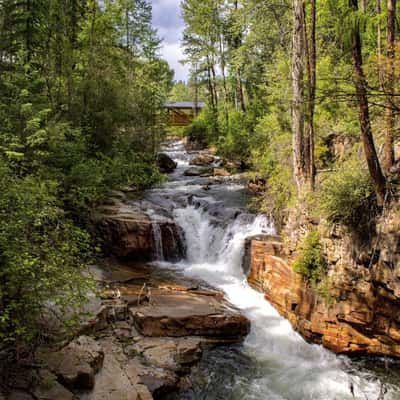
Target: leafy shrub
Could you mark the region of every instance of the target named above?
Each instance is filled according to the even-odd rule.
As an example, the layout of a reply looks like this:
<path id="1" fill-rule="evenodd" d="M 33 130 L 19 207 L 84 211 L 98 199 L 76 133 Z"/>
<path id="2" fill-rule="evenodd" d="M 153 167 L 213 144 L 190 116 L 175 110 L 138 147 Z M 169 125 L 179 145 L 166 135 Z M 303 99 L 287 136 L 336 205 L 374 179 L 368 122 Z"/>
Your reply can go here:
<path id="1" fill-rule="evenodd" d="M 376 201 L 371 180 L 367 171 L 361 166 L 359 161 L 352 159 L 342 165 L 339 170 L 329 175 L 322 184 L 319 195 L 321 209 L 329 221 L 339 223 L 354 228 L 360 227 L 370 220 L 376 209 Z"/>
<path id="2" fill-rule="evenodd" d="M 292 148 L 291 150 L 292 136 L 290 130 L 290 126 L 287 126 L 284 121 L 280 121 L 276 114 L 270 114 L 261 119 L 254 133 L 251 158 L 251 162 L 258 174 L 265 178 L 267 192 L 263 199 L 262 209 L 273 217 L 276 226 L 279 230 L 283 224 L 287 207 L 291 200 L 295 191 L 292 175 Z"/>
<path id="3" fill-rule="evenodd" d="M 202 148 L 207 146 L 209 143 L 209 137 L 208 133 L 210 128 L 206 120 L 203 116 L 197 118 L 186 128 L 185 133 L 189 141 L 190 142 L 195 145 Z"/>
<path id="4" fill-rule="evenodd" d="M 308 233 L 304 239 L 301 248 L 301 253 L 299 257 L 297 257 L 293 264 L 294 271 L 300 274 L 308 281 L 315 285 L 319 282 L 326 271 L 327 267 L 327 263 L 323 256 L 319 233 L 316 229 Z"/>
<path id="5" fill-rule="evenodd" d="M 245 161 L 249 158 L 251 151 L 251 133 L 252 129 L 249 116 L 247 114 L 232 109 L 229 113 L 229 125 L 226 124 L 225 118 L 221 114 L 220 123 L 220 136 L 218 142 L 218 150 L 220 154 L 228 158 Z"/>
<path id="6" fill-rule="evenodd" d="M 48 310 L 70 310 L 83 299 L 90 282 L 81 275 L 82 269 L 90 254 L 90 236 L 65 216 L 57 197 L 58 185 L 56 181 L 39 179 L 31 175 L 19 178 L 0 159 L 0 323 L 0 342 L 4 345 L 10 344 L 17 348 L 20 343 L 32 343 L 39 333 L 38 319 Z"/>

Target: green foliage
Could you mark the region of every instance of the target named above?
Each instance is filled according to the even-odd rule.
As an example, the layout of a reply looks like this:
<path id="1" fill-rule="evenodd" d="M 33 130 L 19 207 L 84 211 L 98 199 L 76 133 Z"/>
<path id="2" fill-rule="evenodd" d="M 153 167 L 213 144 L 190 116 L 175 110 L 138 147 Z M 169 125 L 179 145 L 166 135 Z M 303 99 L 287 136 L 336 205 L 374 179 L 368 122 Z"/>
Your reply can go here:
<path id="1" fill-rule="evenodd" d="M 293 268 L 295 272 L 300 274 L 308 281 L 315 285 L 317 285 L 321 280 L 327 269 L 327 264 L 325 259 L 324 259 L 322 246 L 320 240 L 319 232 L 316 230 L 312 230 L 306 235 L 300 249 L 301 253 L 295 260 L 293 264 Z"/>
<path id="2" fill-rule="evenodd" d="M 33 341 L 39 333 L 38 319 L 45 314 L 47 310 L 60 311 L 68 309 L 82 300 L 88 287 L 88 282 L 81 274 L 83 265 L 90 255 L 90 239 L 88 234 L 65 216 L 57 196 L 58 185 L 55 181 L 39 179 L 31 174 L 22 178 L 17 178 L 1 159 L 0 162 L 0 260 L 1 264 L 0 277 L 0 341 L 4 344 L 9 344 Z"/>
<path id="3" fill-rule="evenodd" d="M 172 73 L 167 63 L 158 57 L 157 50 L 160 42 L 152 26 L 150 1 L 144 0 L 86 1 L 42 0 L 0 1 L 0 265 L 0 341 L 7 346 L 35 341 L 40 329 L 39 322 L 47 312 L 71 310 L 84 297 L 89 284 L 82 276 L 82 269 L 97 245 L 91 241 L 85 225 L 89 209 L 113 188 L 130 185 L 143 189 L 161 180 L 154 157 L 161 139 L 162 105 L 171 87 Z"/>
<path id="4" fill-rule="evenodd" d="M 374 195 L 374 191 L 369 174 L 357 159 L 353 158 L 346 162 L 336 171 L 328 175 L 322 184 L 317 195 L 319 199 L 321 209 L 323 213 L 329 221 L 341 223 L 347 226 L 354 228 L 360 227 L 374 215 L 374 210 L 376 206 L 376 200 Z"/>
<path id="5" fill-rule="evenodd" d="M 212 110 L 207 107 L 193 120 L 192 124 L 185 129 L 185 133 L 189 141 L 199 147 L 205 147 L 213 142 L 213 138 L 215 140 L 216 136 L 217 126 L 215 122 L 215 116 Z"/>
<path id="6" fill-rule="evenodd" d="M 247 161 L 249 157 L 251 148 L 251 126 L 252 121 L 251 114 L 230 109 L 228 117 L 228 124 L 221 112 L 220 115 L 220 124 L 219 122 L 220 135 L 217 141 L 219 153 L 227 158 L 244 161 Z"/>

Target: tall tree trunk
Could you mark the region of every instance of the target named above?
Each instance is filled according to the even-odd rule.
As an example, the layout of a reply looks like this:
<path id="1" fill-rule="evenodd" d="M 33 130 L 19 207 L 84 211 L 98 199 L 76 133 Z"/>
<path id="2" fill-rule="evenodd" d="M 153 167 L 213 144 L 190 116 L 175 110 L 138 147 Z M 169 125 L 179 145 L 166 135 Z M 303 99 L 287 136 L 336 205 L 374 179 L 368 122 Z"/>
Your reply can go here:
<path id="1" fill-rule="evenodd" d="M 293 92 L 292 107 L 292 121 L 293 143 L 294 176 L 299 192 L 303 190 L 304 185 L 306 178 L 306 172 L 304 155 L 304 114 L 303 110 L 304 94 L 303 80 L 304 76 L 303 53 L 304 55 L 303 8 L 303 0 L 293 0 L 292 4 L 293 12 L 293 36 L 292 65 L 292 88 Z"/>
<path id="2" fill-rule="evenodd" d="M 228 97 L 227 86 L 225 70 L 226 63 L 225 60 L 225 56 L 222 33 L 221 35 L 220 33 L 219 39 L 220 61 L 220 65 L 223 82 L 224 102 L 224 109 L 225 119 L 227 127 L 229 126 L 229 122 L 228 103 Z"/>
<path id="3" fill-rule="evenodd" d="M 207 65 L 207 81 L 208 85 L 209 93 L 210 100 L 213 111 L 217 108 L 216 107 L 214 96 L 214 91 L 212 82 L 211 69 L 210 65 Z"/>
<path id="4" fill-rule="evenodd" d="M 242 79 L 242 73 L 241 66 L 237 64 L 236 71 L 236 81 L 237 99 L 238 99 L 241 111 L 245 112 L 246 110 L 245 100 Z M 234 46 L 235 50 L 237 50 L 241 47 L 242 43 L 242 40 L 241 33 L 238 33 L 234 39 Z M 239 1 L 235 1 L 234 3 L 234 7 L 236 14 L 238 11 L 239 5 Z"/>
<path id="5" fill-rule="evenodd" d="M 236 72 L 237 86 L 238 98 L 239 100 L 241 111 L 245 112 L 246 110 L 245 100 L 244 95 L 244 91 L 242 81 L 242 74 L 240 66 L 239 68 L 238 66 Z"/>
<path id="6" fill-rule="evenodd" d="M 218 99 L 217 82 L 215 68 L 214 63 L 211 63 L 211 67 L 210 67 L 212 75 L 212 85 L 214 93 L 214 98 L 216 110 L 218 107 Z"/>
<path id="7" fill-rule="evenodd" d="M 314 135 L 315 135 L 314 128 L 315 99 L 316 85 L 316 39 L 315 35 L 316 31 L 316 0 L 310 0 L 310 28 L 309 35 L 307 31 L 306 12 L 306 8 L 304 4 L 304 37 L 307 66 L 307 88 L 308 92 L 307 117 L 305 129 L 305 162 L 307 169 L 307 181 L 309 182 L 311 190 L 315 190 L 315 176 Z"/>
<path id="8" fill-rule="evenodd" d="M 387 65 L 385 91 L 386 89 L 385 114 L 385 123 L 386 127 L 385 132 L 384 155 L 384 161 L 383 165 L 387 175 L 394 163 L 394 153 L 393 140 L 394 122 L 393 95 L 394 90 L 395 68 L 394 64 L 395 54 L 395 34 L 396 12 L 396 0 L 387 0 Z"/>
<path id="9" fill-rule="evenodd" d="M 368 166 L 369 172 L 373 182 L 379 205 L 383 205 L 385 199 L 386 189 L 386 181 L 381 169 L 373 138 L 369 112 L 368 98 L 366 88 L 366 81 L 363 69 L 362 48 L 360 32 L 358 23 L 357 21 L 351 33 L 352 45 L 352 55 L 354 70 L 354 79 L 356 94 L 359 105 L 359 118 L 361 129 L 361 133 L 364 150 Z M 358 0 L 349 0 L 349 6 L 354 11 L 358 11 Z"/>
<path id="10" fill-rule="evenodd" d="M 363 13 L 366 13 L 368 4 L 368 0 L 361 0 L 361 8 Z"/>
<path id="11" fill-rule="evenodd" d="M 381 0 L 376 0 L 376 14 L 378 15 L 377 34 L 377 40 L 378 62 L 378 74 L 380 85 L 383 89 L 384 81 L 384 73 L 382 63 L 382 26 L 380 18 L 381 10 Z"/>

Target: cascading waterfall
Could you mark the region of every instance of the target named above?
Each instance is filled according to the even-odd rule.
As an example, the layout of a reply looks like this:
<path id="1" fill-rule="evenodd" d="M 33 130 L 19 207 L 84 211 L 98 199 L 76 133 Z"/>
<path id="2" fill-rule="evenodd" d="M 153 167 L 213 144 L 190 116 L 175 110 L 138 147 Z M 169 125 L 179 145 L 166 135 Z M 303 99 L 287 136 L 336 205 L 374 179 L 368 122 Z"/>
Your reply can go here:
<path id="1" fill-rule="evenodd" d="M 244 357 L 249 360 L 252 366 L 252 373 L 246 376 L 236 362 L 232 371 L 228 372 L 227 361 L 219 371 L 214 373 L 215 364 L 208 366 L 208 374 L 234 374 L 234 382 L 218 391 L 215 384 L 211 382 L 211 388 L 205 395 L 202 388 L 201 392 L 185 398 L 214 400 L 223 398 L 229 400 L 255 399 L 260 400 L 394 400 L 400 398 L 400 387 L 387 385 L 384 390 L 388 392 L 382 397 L 383 390 L 379 380 L 373 372 L 355 367 L 347 357 L 339 357 L 319 346 L 306 343 L 292 328 L 289 322 L 279 315 L 277 311 L 265 300 L 263 294 L 255 291 L 248 284 L 242 270 L 242 262 L 245 239 L 250 236 L 275 233 L 266 216 L 256 216 L 242 211 L 237 213 L 237 204 L 233 204 L 230 211 L 229 206 L 243 188 L 238 185 L 227 182 L 217 185 L 205 194 L 201 188 L 205 181 L 198 179 L 191 180 L 183 176 L 183 171 L 190 158 L 181 144 L 174 143 L 170 148 L 170 155 L 178 161 L 178 168 L 171 176 L 171 181 L 155 192 L 154 196 L 159 196 L 162 191 L 169 197 L 173 192 L 179 199 L 173 209 L 173 218 L 182 230 L 186 244 L 186 259 L 172 266 L 180 269 L 187 276 L 199 278 L 224 291 L 229 301 L 243 311 L 251 321 L 251 331 L 240 350 Z M 192 199 L 186 207 L 181 199 Z"/>
<path id="2" fill-rule="evenodd" d="M 219 224 L 203 209 L 190 206 L 175 210 L 174 219 L 184 231 L 187 249 L 187 259 L 178 265 L 188 276 L 201 278 L 224 291 L 228 299 L 248 316 L 252 324 L 251 332 L 244 344 L 244 352 L 265 367 L 265 375 L 248 384 L 246 392 L 249 399 L 284 400 L 282 399 L 299 400 L 311 399 L 320 400 L 332 400 L 359 399 L 378 400 L 381 388 L 377 382 L 372 381 L 360 372 L 358 375 L 351 375 L 345 371 L 345 358 L 341 359 L 320 346 L 308 344 L 293 330 L 289 322 L 279 315 L 275 309 L 265 300 L 263 295 L 253 290 L 247 283 L 242 271 L 242 261 L 245 239 L 250 236 L 274 232 L 266 217 L 240 214 L 234 221 Z M 395 399 L 394 394 L 387 393 L 385 399 Z M 353 389 L 355 397 L 350 393 Z"/>
<path id="3" fill-rule="evenodd" d="M 159 261 L 163 261 L 164 260 L 164 256 L 162 238 L 162 234 L 160 226 L 158 222 L 153 222 L 152 225 L 152 229 L 154 245 L 154 252 L 155 260 Z"/>

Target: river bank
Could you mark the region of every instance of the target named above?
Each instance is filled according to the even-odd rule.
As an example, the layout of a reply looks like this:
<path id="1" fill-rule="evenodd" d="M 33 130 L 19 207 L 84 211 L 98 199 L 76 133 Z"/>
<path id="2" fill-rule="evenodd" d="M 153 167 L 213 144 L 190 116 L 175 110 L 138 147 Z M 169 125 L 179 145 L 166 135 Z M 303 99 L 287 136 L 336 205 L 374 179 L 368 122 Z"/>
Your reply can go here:
<path id="1" fill-rule="evenodd" d="M 388 362 L 391 367 L 390 373 L 384 370 L 384 360 L 375 360 L 376 369 L 372 369 L 366 360 L 356 361 L 337 356 L 319 346 L 307 343 L 265 299 L 264 294 L 251 289 L 242 268 L 246 239 L 276 232 L 266 216 L 249 213 L 246 208 L 248 200 L 245 183 L 240 176 L 215 176 L 211 174 L 186 174 L 189 168 L 201 171 L 205 166 L 188 165 L 199 156 L 198 152 L 187 152 L 180 141 L 166 143 L 165 153 L 177 162 L 177 166 L 166 183 L 142 194 L 129 191 L 114 194 L 93 215 L 98 232 L 104 239 L 105 250 L 115 257 L 90 270 L 101 289 L 101 297 L 93 300 L 91 317 L 85 320 L 77 339 L 45 361 L 49 366 L 47 378 L 52 384 L 35 390 L 28 387 L 33 382 L 28 380 L 8 397 L 12 399 L 136 399 L 166 398 L 181 399 L 311 399 L 397 399 L 400 393 L 396 365 Z M 214 157 L 207 168 L 213 171 L 220 166 Z"/>

